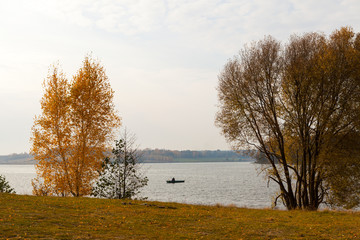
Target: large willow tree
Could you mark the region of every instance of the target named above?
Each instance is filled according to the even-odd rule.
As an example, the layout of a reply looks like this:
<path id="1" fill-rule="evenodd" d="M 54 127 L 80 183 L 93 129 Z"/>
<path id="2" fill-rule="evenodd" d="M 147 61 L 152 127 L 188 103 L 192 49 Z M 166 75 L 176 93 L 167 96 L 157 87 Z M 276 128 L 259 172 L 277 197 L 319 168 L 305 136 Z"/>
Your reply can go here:
<path id="1" fill-rule="evenodd" d="M 31 153 L 36 161 L 37 178 L 32 181 L 34 195 L 40 195 L 77 196 L 90 195 L 92 187 L 92 181 L 98 176 L 97 171 L 101 169 L 102 160 L 111 143 L 114 129 L 119 126 L 120 120 L 115 110 L 113 102 L 113 91 L 103 68 L 98 62 L 89 57 L 85 57 L 84 63 L 70 83 L 56 65 L 52 67 L 47 78 L 44 82 L 44 95 L 41 101 L 42 114 L 35 118 L 31 140 L 32 145 Z"/>
<path id="2" fill-rule="evenodd" d="M 228 61 L 220 75 L 218 90 L 220 109 L 217 115 L 216 122 L 229 142 L 237 149 L 247 146 L 257 150 L 266 157 L 270 166 L 267 170 L 268 177 L 279 185 L 279 192 L 274 201 L 281 199 L 288 209 L 317 209 L 321 203 L 326 202 L 352 207 L 359 203 L 360 162 L 359 157 L 360 136 L 359 132 L 360 106 L 360 35 L 355 33 L 349 28 L 342 28 L 333 32 L 329 37 L 319 33 L 309 33 L 299 36 L 292 36 L 287 44 L 283 45 L 271 37 L 267 37 L 244 48 L 239 55 Z"/>

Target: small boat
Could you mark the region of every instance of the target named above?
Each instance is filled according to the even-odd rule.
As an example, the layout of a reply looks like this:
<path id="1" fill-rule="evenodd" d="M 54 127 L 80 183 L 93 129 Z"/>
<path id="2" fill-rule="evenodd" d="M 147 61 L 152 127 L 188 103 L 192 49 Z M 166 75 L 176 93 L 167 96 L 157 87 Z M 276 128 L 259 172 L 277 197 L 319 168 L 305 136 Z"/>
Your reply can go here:
<path id="1" fill-rule="evenodd" d="M 184 180 L 179 180 L 171 179 L 173 180 L 168 180 L 165 182 L 170 183 L 183 183 L 186 181 Z"/>

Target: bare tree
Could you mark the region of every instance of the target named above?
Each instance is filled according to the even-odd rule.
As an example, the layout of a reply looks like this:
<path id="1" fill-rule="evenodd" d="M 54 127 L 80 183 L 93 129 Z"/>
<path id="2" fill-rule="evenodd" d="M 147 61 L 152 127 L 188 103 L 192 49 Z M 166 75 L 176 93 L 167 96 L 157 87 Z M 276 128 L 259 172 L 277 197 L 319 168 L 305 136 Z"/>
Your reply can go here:
<path id="1" fill-rule="evenodd" d="M 359 134 L 360 74 L 359 75 L 360 52 L 356 45 L 355 35 L 349 27 L 335 31 L 328 39 L 324 34 L 310 33 L 299 36 L 292 36 L 285 46 L 271 37 L 267 37 L 263 40 L 255 43 L 241 51 L 239 56 L 228 61 L 219 77 L 219 84 L 218 91 L 220 103 L 220 110 L 217 115 L 216 122 L 229 142 L 237 149 L 246 146 L 259 150 L 267 159 L 271 167 L 267 169 L 268 177 L 279 185 L 280 193 L 275 199 L 275 205 L 279 197 L 288 209 L 294 209 L 298 208 L 316 210 L 329 193 L 329 165 L 336 165 L 336 159 L 332 159 L 333 153 L 343 139 L 348 137 L 350 133 Z"/>

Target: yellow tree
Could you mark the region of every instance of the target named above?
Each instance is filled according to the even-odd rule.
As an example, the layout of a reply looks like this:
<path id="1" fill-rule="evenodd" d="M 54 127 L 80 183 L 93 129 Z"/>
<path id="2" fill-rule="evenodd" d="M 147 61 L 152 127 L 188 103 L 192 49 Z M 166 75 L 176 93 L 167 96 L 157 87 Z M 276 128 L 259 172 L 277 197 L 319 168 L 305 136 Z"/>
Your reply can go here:
<path id="1" fill-rule="evenodd" d="M 71 119 L 74 145 L 75 147 L 72 152 L 72 160 L 75 189 L 73 189 L 75 197 L 90 193 L 92 188 L 90 184 L 92 180 L 98 176 L 96 170 L 100 170 L 105 151 L 110 149 L 111 144 L 110 140 L 113 140 L 113 131 L 119 124 L 119 118 L 114 110 L 113 97 L 113 90 L 111 89 L 109 81 L 102 66 L 98 62 L 94 61 L 86 56 L 82 67 L 74 77 L 71 86 L 70 94 L 71 98 L 70 105 L 72 110 Z"/>
<path id="2" fill-rule="evenodd" d="M 44 84 L 45 92 L 41 102 L 42 114 L 35 118 L 31 139 L 32 145 L 31 152 L 37 162 L 36 168 L 38 177 L 32 181 L 35 195 L 81 196 L 90 194 L 92 181 L 97 177 L 97 172 L 101 167 L 101 162 L 113 136 L 114 129 L 120 125 L 120 119 L 117 115 L 113 102 L 113 91 L 103 68 L 100 64 L 89 57 L 86 56 L 82 66 L 70 84 L 56 66 L 53 68 Z"/>
<path id="3" fill-rule="evenodd" d="M 44 95 L 41 101 L 42 115 L 35 117 L 31 140 L 32 144 L 31 152 L 37 162 L 36 168 L 37 172 L 37 178 L 33 180 L 32 184 L 34 188 L 34 194 L 41 195 L 66 195 L 69 191 L 69 186 L 64 182 L 71 183 L 67 170 L 68 166 L 68 160 L 71 143 L 71 134 L 69 112 L 70 114 L 69 101 L 69 86 L 64 74 L 60 71 L 58 66 L 52 66 L 49 72 L 47 79 L 43 84 L 44 89 Z"/>

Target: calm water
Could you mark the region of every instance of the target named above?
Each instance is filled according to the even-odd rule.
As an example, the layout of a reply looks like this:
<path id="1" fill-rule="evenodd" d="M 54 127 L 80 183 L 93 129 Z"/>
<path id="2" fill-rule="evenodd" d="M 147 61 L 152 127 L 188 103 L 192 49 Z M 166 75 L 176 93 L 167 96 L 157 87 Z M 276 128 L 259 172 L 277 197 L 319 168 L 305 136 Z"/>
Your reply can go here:
<path id="1" fill-rule="evenodd" d="M 271 207 L 271 201 L 272 197 L 277 190 L 277 186 L 273 183 L 267 187 L 267 182 L 262 175 L 258 174 L 258 165 L 247 162 L 237 162 L 235 163 L 165 163 L 143 164 L 142 167 L 149 179 L 148 185 L 142 191 L 142 195 L 153 201 L 179 202 L 184 203 L 213 205 L 218 203 L 225 205 L 233 204 L 242 207 L 258 208 Z M 35 170 L 33 165 L 0 165 L 0 174 L 5 176 L 11 187 L 13 187 L 18 194 L 31 194 L 32 188 L 31 183 L 31 179 L 35 177 Z M 173 177 L 179 180 L 185 180 L 185 183 L 171 184 L 167 184 L 165 180 L 169 180 Z"/>

